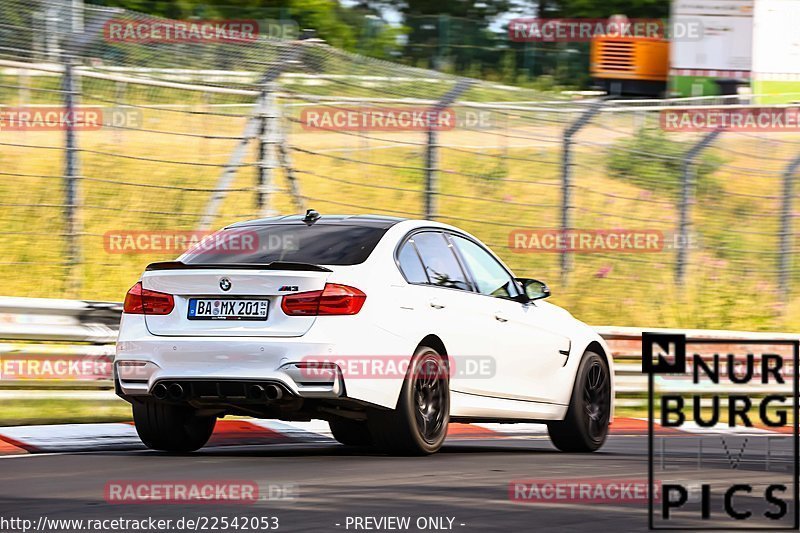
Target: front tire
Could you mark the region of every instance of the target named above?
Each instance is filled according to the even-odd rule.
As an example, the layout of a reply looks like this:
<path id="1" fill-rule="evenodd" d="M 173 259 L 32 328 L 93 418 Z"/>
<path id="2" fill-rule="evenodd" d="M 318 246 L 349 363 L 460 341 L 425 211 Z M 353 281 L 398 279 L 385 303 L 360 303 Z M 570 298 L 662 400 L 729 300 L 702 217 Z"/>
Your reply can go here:
<path id="1" fill-rule="evenodd" d="M 197 416 L 195 410 L 191 408 L 150 401 L 135 401 L 132 405 L 134 422 L 138 434 L 143 443 L 149 448 L 156 450 L 175 452 L 189 452 L 197 450 L 207 443 L 215 427 L 216 418 Z"/>
<path id="2" fill-rule="evenodd" d="M 379 449 L 400 455 L 426 455 L 434 453 L 440 449 L 446 437 L 449 420 L 450 395 L 449 390 L 449 368 L 444 357 L 432 348 L 420 345 L 412 358 L 395 410 L 374 411 L 369 415 L 368 424 L 373 441 Z"/>
<path id="3" fill-rule="evenodd" d="M 564 420 L 548 423 L 548 430 L 552 443 L 561 451 L 582 453 L 595 451 L 601 447 L 607 438 L 611 411 L 611 379 L 608 366 L 604 358 L 596 353 L 587 350 L 579 366 L 568 411 Z"/>

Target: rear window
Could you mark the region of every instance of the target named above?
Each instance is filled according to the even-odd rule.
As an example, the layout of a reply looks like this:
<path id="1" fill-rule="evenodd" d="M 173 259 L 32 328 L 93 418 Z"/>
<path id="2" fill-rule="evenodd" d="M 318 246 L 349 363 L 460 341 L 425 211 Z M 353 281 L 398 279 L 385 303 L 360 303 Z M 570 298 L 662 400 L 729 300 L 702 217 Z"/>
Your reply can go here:
<path id="1" fill-rule="evenodd" d="M 274 224 L 259 226 L 243 226 L 220 231 L 206 238 L 179 258 L 184 264 L 261 264 L 275 261 L 308 263 L 319 265 L 353 265 L 363 263 L 389 228 L 350 225 L 318 224 L 308 226 L 304 224 Z"/>

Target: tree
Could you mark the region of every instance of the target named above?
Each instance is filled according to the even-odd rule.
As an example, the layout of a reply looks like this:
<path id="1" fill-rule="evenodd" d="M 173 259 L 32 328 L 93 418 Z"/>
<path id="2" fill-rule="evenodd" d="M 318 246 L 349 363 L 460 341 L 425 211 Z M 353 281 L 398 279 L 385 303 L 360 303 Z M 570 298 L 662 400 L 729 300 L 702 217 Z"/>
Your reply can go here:
<path id="1" fill-rule="evenodd" d="M 553 18 L 557 17 L 572 18 L 605 18 L 617 14 L 625 15 L 630 18 L 665 18 L 669 16 L 670 2 L 665 0 L 530 0 L 529 4 L 533 11 L 539 13 L 541 17 Z"/>
<path id="2" fill-rule="evenodd" d="M 351 51 L 368 50 L 379 57 L 389 57 L 401 49 L 397 36 L 404 30 L 374 20 L 361 6 L 346 7 L 336 0 L 232 0 L 208 5 L 205 0 L 87 0 L 90 4 L 119 7 L 130 10 L 166 18 L 179 19 L 197 18 L 204 19 L 257 19 L 288 20 L 297 25 L 299 29 L 314 29 L 318 37 L 333 46 Z"/>
<path id="3" fill-rule="evenodd" d="M 508 12 L 513 4 L 513 0 L 439 0 L 435 2 L 428 0 L 362 0 L 359 7 L 382 11 L 389 9 L 400 13 L 408 30 L 403 56 L 406 62 L 420 66 L 445 70 L 463 71 L 477 65 L 498 65 L 502 52 L 498 49 L 497 34 L 490 30 L 490 26 L 498 16 Z"/>

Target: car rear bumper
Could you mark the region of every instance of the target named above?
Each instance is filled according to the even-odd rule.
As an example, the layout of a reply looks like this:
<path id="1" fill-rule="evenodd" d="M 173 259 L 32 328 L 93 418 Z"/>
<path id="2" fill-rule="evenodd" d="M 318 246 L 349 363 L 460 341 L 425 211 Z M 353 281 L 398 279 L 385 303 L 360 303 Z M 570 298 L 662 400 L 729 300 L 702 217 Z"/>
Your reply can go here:
<path id="1" fill-rule="evenodd" d="M 350 399 L 385 407 L 394 407 L 402 384 L 402 377 L 386 379 L 344 379 L 341 372 L 314 366 L 314 362 L 348 355 L 368 353 L 380 357 L 380 353 L 367 349 L 377 345 L 382 347 L 386 353 L 396 353 L 397 347 L 368 332 L 363 324 L 359 335 L 345 333 L 344 323 L 340 322 L 333 328 L 316 328 L 302 337 L 224 337 L 212 336 L 164 337 L 151 335 L 140 316 L 124 316 L 117 345 L 114 370 L 118 395 L 126 399 L 155 397 L 154 389 L 158 383 L 172 383 L 199 382 L 221 384 L 208 389 L 244 386 L 273 384 L 285 391 L 285 397 L 316 399 Z M 217 396 L 236 404 L 250 400 L 241 394 L 228 394 L 223 391 Z M 329 339 L 343 339 L 335 343 Z M 406 354 L 412 351 L 405 346 Z"/>
<path id="2" fill-rule="evenodd" d="M 284 386 L 287 392 L 299 397 L 339 397 L 344 390 L 340 379 L 336 379 L 331 372 L 324 373 L 309 371 L 303 367 L 303 360 L 333 352 L 334 344 L 306 342 L 296 339 L 265 339 L 189 338 L 176 337 L 166 340 L 160 338 L 122 341 L 118 345 L 115 361 L 115 373 L 123 396 L 151 395 L 157 382 L 179 382 L 183 380 L 201 380 L 223 382 L 273 382 Z"/>

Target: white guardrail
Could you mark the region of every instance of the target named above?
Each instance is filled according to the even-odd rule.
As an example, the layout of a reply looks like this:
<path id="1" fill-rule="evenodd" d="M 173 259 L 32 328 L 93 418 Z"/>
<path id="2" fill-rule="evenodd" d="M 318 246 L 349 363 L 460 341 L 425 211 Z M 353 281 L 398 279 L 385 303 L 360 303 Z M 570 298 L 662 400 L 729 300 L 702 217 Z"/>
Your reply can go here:
<path id="1" fill-rule="evenodd" d="M 0 389 L 71 388 L 112 388 L 111 369 L 122 305 L 118 303 L 36 298 L 0 297 Z"/>
<path id="2" fill-rule="evenodd" d="M 35 298 L 0 297 L 0 389 L 112 389 L 111 370 L 118 325 L 122 307 L 121 303 Z M 615 363 L 615 376 L 618 395 L 631 398 L 628 402 L 639 403 L 647 391 L 647 380 L 641 369 L 641 342 L 642 328 L 606 326 L 596 326 L 596 330 L 605 338 L 611 348 Z M 717 341 L 711 353 L 747 353 L 742 341 L 754 341 L 799 340 L 800 334 L 749 332 L 714 330 L 686 330 L 647 328 L 644 331 L 685 334 L 689 339 Z M 682 388 L 680 380 L 671 383 L 671 390 Z M 762 392 L 754 384 L 753 392 Z M 787 350 L 785 346 L 775 348 Z"/>

